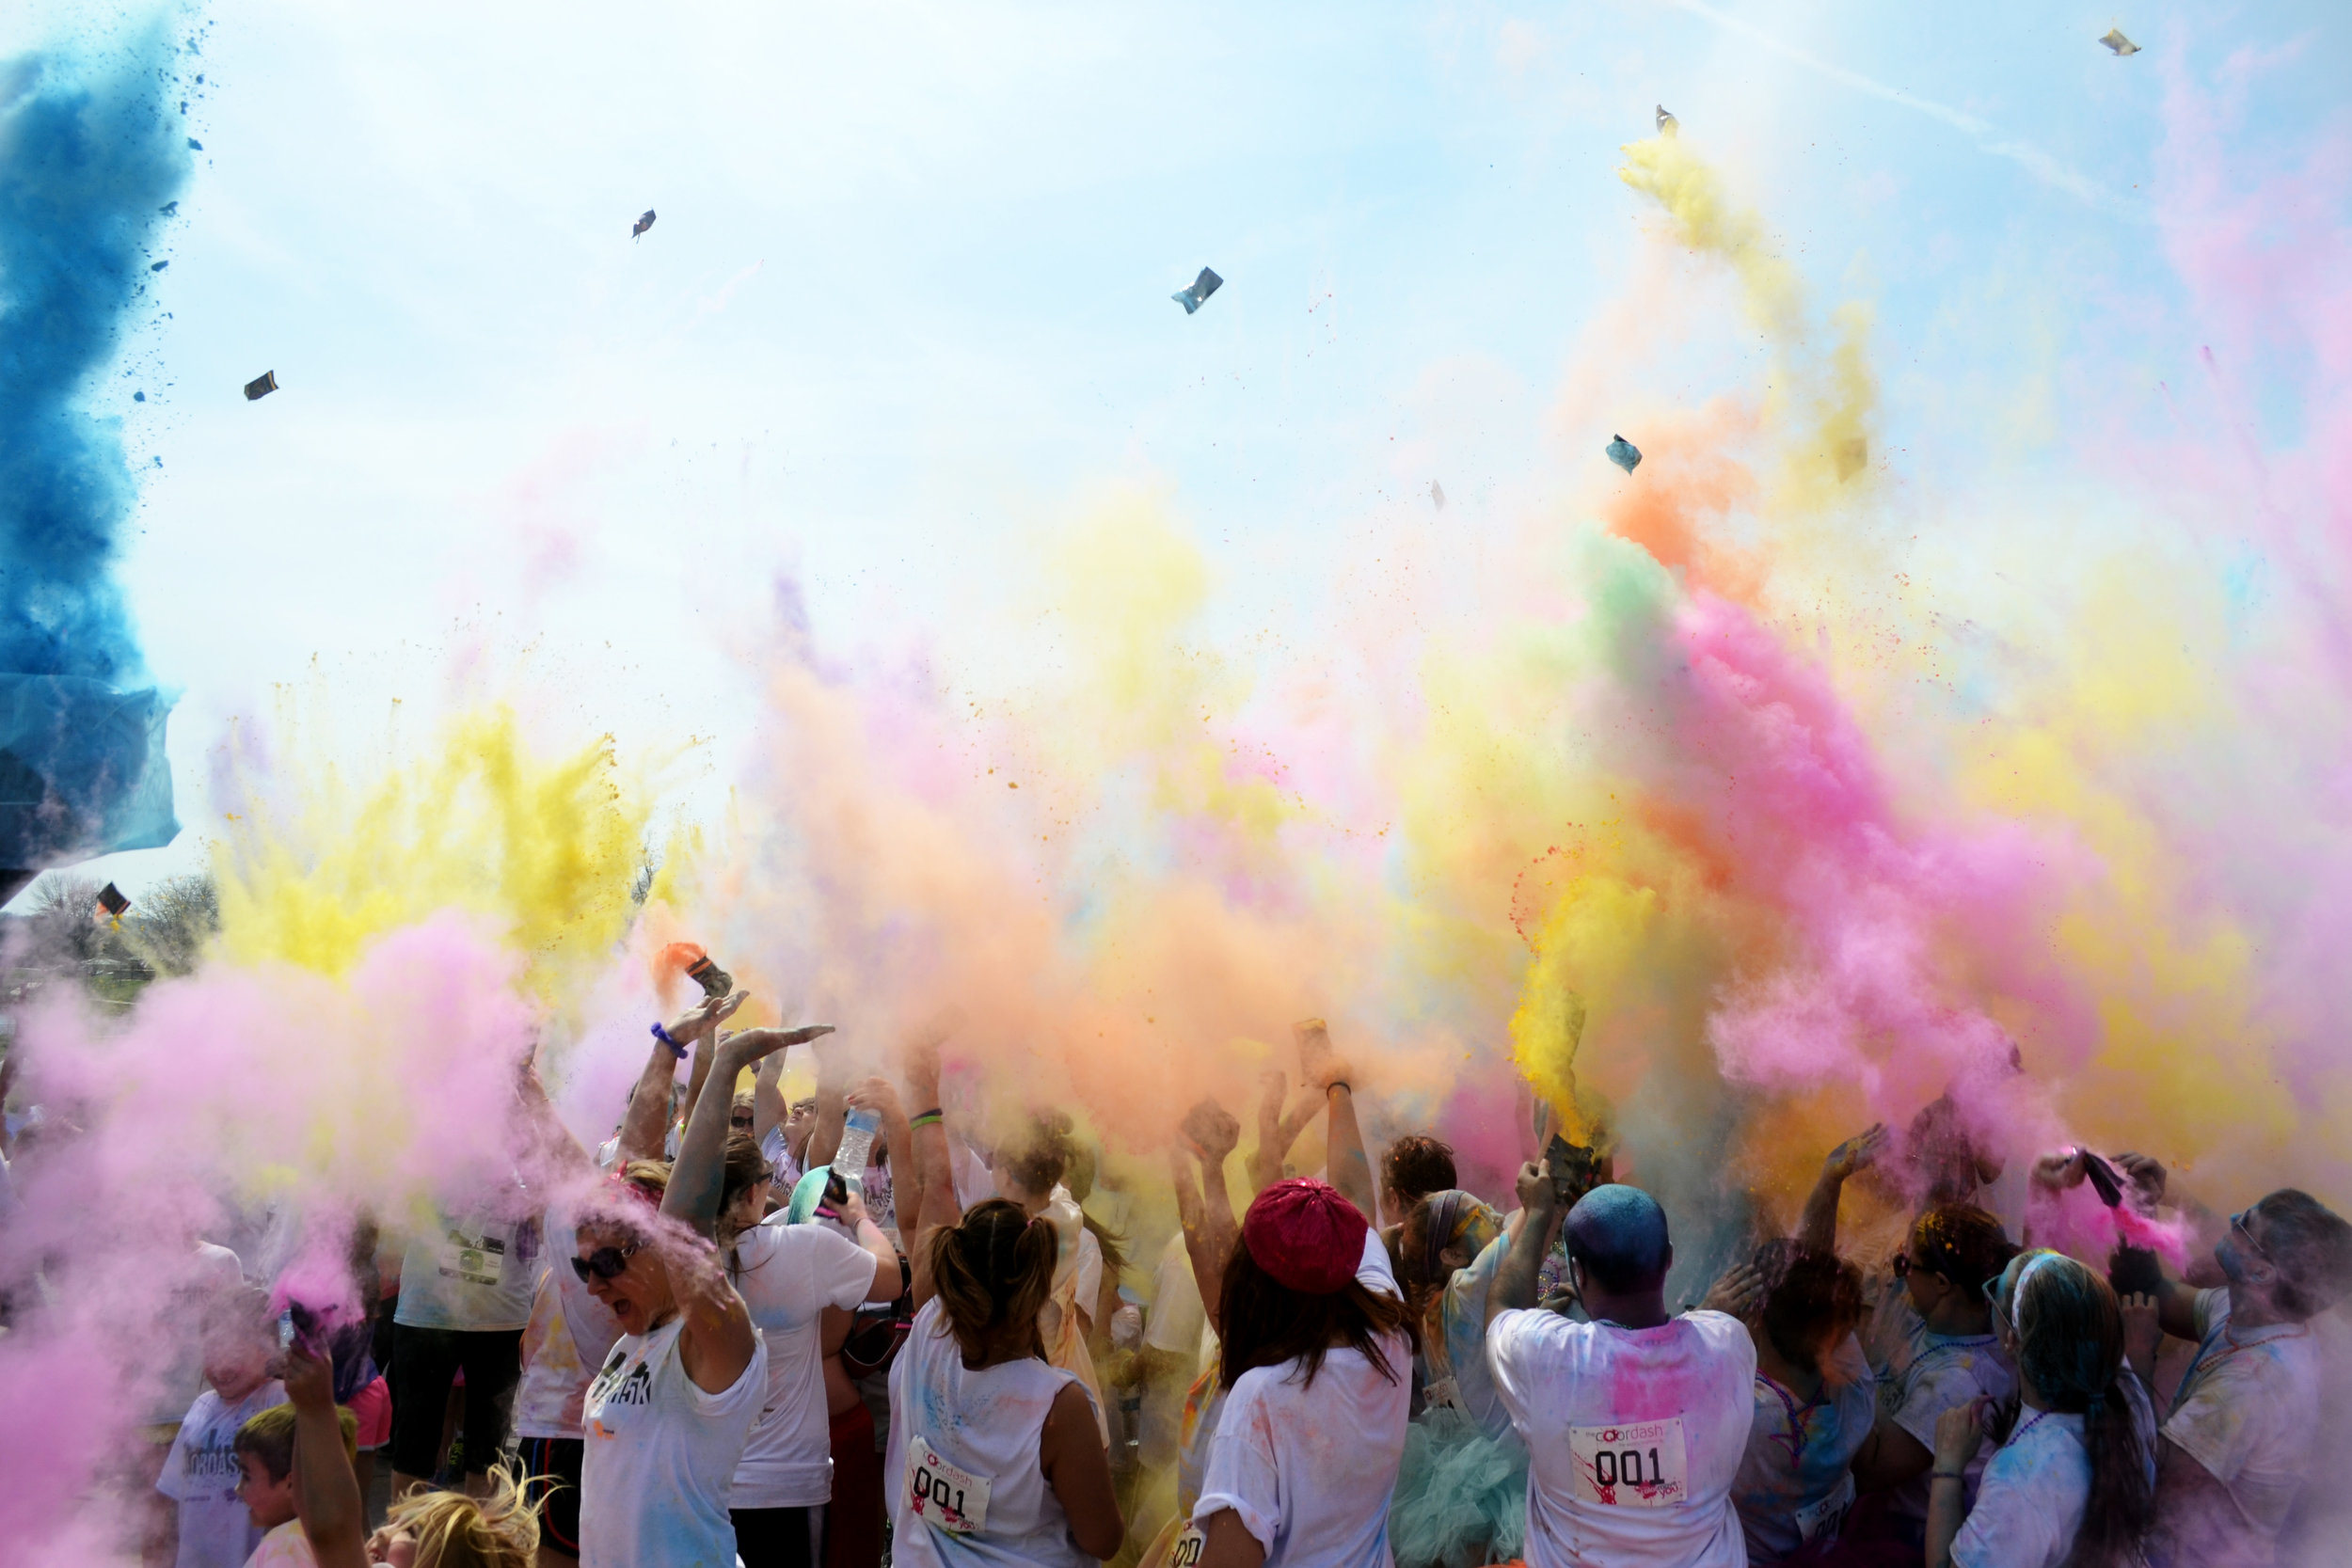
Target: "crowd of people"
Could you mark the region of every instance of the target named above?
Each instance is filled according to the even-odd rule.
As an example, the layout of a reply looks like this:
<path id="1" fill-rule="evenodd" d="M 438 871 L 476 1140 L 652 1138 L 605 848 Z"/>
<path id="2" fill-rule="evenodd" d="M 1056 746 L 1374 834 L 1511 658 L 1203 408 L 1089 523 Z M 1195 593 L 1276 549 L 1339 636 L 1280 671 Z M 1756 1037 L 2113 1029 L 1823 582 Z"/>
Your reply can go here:
<path id="1" fill-rule="evenodd" d="M 2352 1541 L 2324 1474 L 2341 1453 L 2352 1226 L 2302 1191 L 2274 1191 L 2224 1218 L 2193 1200 L 2153 1158 L 2054 1149 L 2035 1164 L 2018 1235 L 1987 1205 L 1998 1161 L 1935 1157 L 1934 1106 L 1900 1135 L 1874 1127 L 1830 1150 L 1791 1235 L 1747 1234 L 1696 1300 L 1668 1301 L 1676 1236 L 1661 1202 L 1545 1125 L 1504 1208 L 1461 1188 L 1448 1146 L 1423 1134 L 1366 1149 L 1352 1075 L 1318 1022 L 1297 1026 L 1299 1089 L 1273 1072 L 1245 1156 L 1241 1118 L 1205 1100 L 1172 1120 L 1173 1231 L 1144 1251 L 1146 1203 L 1098 1180 L 1099 1157 L 1050 1106 L 984 1128 L 944 1110 L 936 1043 L 860 1082 L 822 1067 L 813 1100 L 786 1103 L 782 1064 L 825 1030 L 727 1029 L 739 994 L 661 1023 L 612 1140 L 592 1152 L 572 1139 L 528 1069 L 517 1093 L 516 1181 L 498 1191 L 445 1195 L 435 1225 L 353 1233 L 348 1300 L 306 1307 L 208 1238 L 215 1275 L 191 1314 L 202 1383 L 150 1474 L 160 1506 L 148 1560 L 190 1568 L 386 1562 L 427 1568 L 1307 1568 L 1900 1563 L 1936 1568 L 2179 1568 L 2344 1560 Z M 2145 1231 L 2197 1239 L 2182 1274 L 2136 1245 L 2089 1259 L 2035 1243 L 2034 1220 L 2090 1179 L 2114 1182 Z M 1841 1197 L 1858 1178 L 1911 1205 L 1897 1246 L 1840 1245 Z M 1321 1170 L 1299 1175 L 1289 1159 L 1320 1118 Z"/>

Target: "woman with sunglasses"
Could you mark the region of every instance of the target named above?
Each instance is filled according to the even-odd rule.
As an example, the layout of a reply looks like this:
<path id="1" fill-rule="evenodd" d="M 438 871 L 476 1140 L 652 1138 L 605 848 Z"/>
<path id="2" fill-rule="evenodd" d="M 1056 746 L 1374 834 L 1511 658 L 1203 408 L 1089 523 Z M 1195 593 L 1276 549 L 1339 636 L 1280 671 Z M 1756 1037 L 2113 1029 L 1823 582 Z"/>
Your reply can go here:
<path id="1" fill-rule="evenodd" d="M 1886 1494 L 1885 1503 L 1860 1507 L 1851 1534 L 1859 1538 L 1886 1534 L 1915 1549 L 1924 1540 L 1937 1421 L 1946 1410 L 1985 1400 L 2005 1400 L 2015 1394 L 2015 1372 L 1993 1330 L 1984 1289 L 2017 1252 L 1994 1215 L 1968 1204 L 1941 1204 L 1915 1219 L 1886 1279 L 1878 1280 L 1866 1348 L 1879 1388 L 1879 1413 L 1870 1433 L 1853 1458 L 1853 1478 L 1861 1495 Z M 1818 1245 L 1822 1239 L 1818 1227 L 1807 1226 L 1803 1238 Z M 1970 1488 L 1984 1461 L 1979 1457 L 1969 1474 Z"/>
<path id="2" fill-rule="evenodd" d="M 766 1346 L 709 1236 L 715 1225 L 731 1097 L 714 1094 L 699 1098 L 680 1143 L 679 1160 L 658 1215 L 608 1200 L 583 1212 L 569 1266 L 618 1320 L 623 1330 L 585 1398 L 580 1529 L 583 1568 L 695 1568 L 736 1561 L 736 1530 L 729 1510 L 734 1477 L 769 1391 Z M 820 1027 L 778 1034 L 773 1050 L 828 1031 Z"/>
<path id="3" fill-rule="evenodd" d="M 550 1211 L 548 1238 L 557 1264 L 542 1272 L 521 1343 L 522 1370 L 514 1410 L 522 1476 L 547 1481 L 533 1489 L 539 1534 L 539 1568 L 566 1568 L 580 1557 L 580 1503 L 583 1449 L 582 1409 L 591 1380 L 622 1333 L 618 1320 L 590 1291 L 587 1281 L 560 1260 L 576 1256 L 576 1234 L 569 1207 L 560 1205 Z M 670 1168 L 658 1161 L 631 1160 L 612 1180 L 614 1196 L 635 1198 L 649 1215 L 661 1204 Z"/>
<path id="4" fill-rule="evenodd" d="M 1955 1405 L 1939 1417 L 1926 1546 L 1927 1568 L 2124 1568 L 2137 1562 L 2153 1516 L 2154 1421 L 2147 1395 L 2126 1363 L 2122 1308 L 2109 1284 L 2074 1259 L 2039 1250 L 2013 1260 L 1992 1287 L 1992 1316 L 1997 1336 L 2018 1369 L 2019 1395 L 2016 1403 Z M 1971 1507 L 1963 1497 L 1963 1480 L 1982 1443 L 1986 1417 L 1994 1417 L 2000 1440 Z"/>

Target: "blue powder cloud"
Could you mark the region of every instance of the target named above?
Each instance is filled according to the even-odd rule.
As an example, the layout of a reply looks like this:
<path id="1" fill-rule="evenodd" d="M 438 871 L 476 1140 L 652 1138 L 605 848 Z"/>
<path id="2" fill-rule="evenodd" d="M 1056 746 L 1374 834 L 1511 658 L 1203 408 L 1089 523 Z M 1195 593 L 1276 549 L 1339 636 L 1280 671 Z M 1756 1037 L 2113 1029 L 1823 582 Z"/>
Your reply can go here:
<path id="1" fill-rule="evenodd" d="M 118 350 L 127 317 L 150 275 L 154 230 L 190 174 L 185 135 L 165 98 L 175 73 L 176 47 L 159 28 L 90 59 L 40 54 L 0 64 L 0 868 L 39 867 L 109 849 L 160 846 L 176 834 L 163 740 L 168 701 L 151 689 L 134 689 L 148 674 L 114 565 L 137 497 L 116 419 L 90 413 L 81 402 Z"/>

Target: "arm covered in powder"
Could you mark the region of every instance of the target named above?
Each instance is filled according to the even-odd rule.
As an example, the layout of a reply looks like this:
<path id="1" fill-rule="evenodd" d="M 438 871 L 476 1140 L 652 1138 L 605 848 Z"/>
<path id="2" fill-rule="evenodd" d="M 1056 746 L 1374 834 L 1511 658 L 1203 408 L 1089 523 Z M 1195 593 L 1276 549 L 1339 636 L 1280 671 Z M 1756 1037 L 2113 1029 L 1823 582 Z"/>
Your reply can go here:
<path id="1" fill-rule="evenodd" d="M 1827 1256 L 1835 1254 L 1838 1212 L 1844 1182 L 1874 1163 L 1888 1139 L 1884 1124 L 1875 1124 L 1863 1132 L 1842 1142 L 1825 1157 L 1822 1169 L 1804 1205 L 1796 1238 L 1801 1250 Z"/>
<path id="2" fill-rule="evenodd" d="M 1347 1066 L 1334 1054 L 1325 1022 L 1312 1018 L 1294 1025 L 1294 1037 L 1300 1054 L 1302 1073 L 1308 1081 L 1323 1090 L 1327 1103 L 1327 1157 L 1329 1182 L 1373 1224 L 1379 1223 L 1377 1196 L 1355 1109 Z"/>

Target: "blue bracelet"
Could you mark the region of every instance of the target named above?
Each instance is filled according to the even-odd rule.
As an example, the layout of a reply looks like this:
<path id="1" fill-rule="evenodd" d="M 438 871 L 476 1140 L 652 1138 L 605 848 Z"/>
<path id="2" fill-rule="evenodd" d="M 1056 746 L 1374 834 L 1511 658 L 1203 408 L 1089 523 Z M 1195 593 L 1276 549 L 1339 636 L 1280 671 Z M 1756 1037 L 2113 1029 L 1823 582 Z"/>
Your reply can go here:
<path id="1" fill-rule="evenodd" d="M 651 1033 L 653 1037 L 670 1049 L 677 1059 L 684 1060 L 689 1053 L 689 1047 L 672 1037 L 661 1022 L 656 1022 L 651 1027 Z"/>

